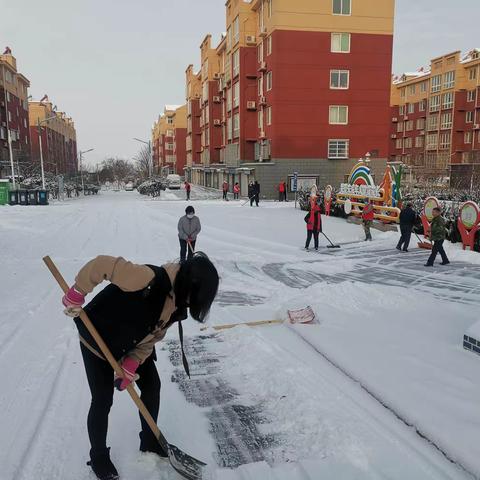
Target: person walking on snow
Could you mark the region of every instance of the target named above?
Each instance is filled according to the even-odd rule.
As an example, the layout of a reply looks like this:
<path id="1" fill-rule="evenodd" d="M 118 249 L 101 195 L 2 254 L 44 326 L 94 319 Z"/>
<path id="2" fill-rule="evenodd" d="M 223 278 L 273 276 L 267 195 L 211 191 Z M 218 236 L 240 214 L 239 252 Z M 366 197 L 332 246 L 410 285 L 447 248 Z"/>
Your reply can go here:
<path id="1" fill-rule="evenodd" d="M 283 202 L 284 201 L 285 189 L 285 184 L 282 180 L 278 186 L 279 198 L 279 202 Z"/>
<path id="2" fill-rule="evenodd" d="M 228 196 L 229 186 L 227 181 L 224 181 L 223 184 L 222 188 L 223 192 L 223 200 L 228 201 Z"/>
<path id="3" fill-rule="evenodd" d="M 234 198 L 234 200 L 238 200 L 239 198 L 240 191 L 240 187 L 238 182 L 236 182 L 233 188 Z"/>
<path id="4" fill-rule="evenodd" d="M 442 217 L 440 208 L 437 207 L 432 210 L 433 218 L 431 223 L 430 234 L 430 239 L 433 243 L 433 246 L 431 254 L 424 266 L 427 267 L 432 267 L 436 258 L 437 254 L 440 253 L 442 260 L 441 265 L 448 265 L 450 262 L 448 258 L 444 249 L 443 244 L 446 238 L 446 224 L 444 218 Z"/>
<path id="5" fill-rule="evenodd" d="M 259 185 L 258 181 L 255 181 L 252 187 L 252 196 L 250 200 L 250 205 L 253 206 L 253 202 L 254 200 L 257 207 L 259 206 L 260 187 L 260 183 Z"/>
<path id="6" fill-rule="evenodd" d="M 141 392 L 141 399 L 156 422 L 158 416 L 161 384 L 155 364 L 155 344 L 164 338 L 168 329 L 177 322 L 181 339 L 183 338 L 181 323 L 189 315 L 198 322 L 204 322 L 218 290 L 219 278 L 214 266 L 205 254 L 199 253 L 182 264 L 168 264 L 161 266 L 133 264 L 120 257 L 99 256 L 89 262 L 79 271 L 74 284 L 62 298 L 66 314 L 74 318 L 80 337 L 80 347 L 91 396 L 91 403 L 87 420 L 87 427 L 91 448 L 89 465 L 99 480 L 117 480 L 118 473 L 110 458 L 110 450 L 107 446 L 108 417 L 113 401 L 114 386 L 122 392 L 135 380 Z M 113 369 L 103 356 L 100 349 L 78 316 L 87 296 L 104 281 L 111 282 L 88 303 L 84 309 L 124 372 L 124 378 L 115 378 Z M 168 456 L 141 416 L 140 451 L 154 453 L 162 457 Z M 187 373 L 188 368 L 181 343 L 182 356 Z"/>
<path id="7" fill-rule="evenodd" d="M 404 209 L 403 208 L 400 214 L 400 226 L 401 236 L 396 248 L 401 251 L 403 245 L 403 251 L 408 253 L 408 249 L 412 232 L 414 227 L 417 216 L 415 212 L 412 207 L 412 203 L 409 202 Z"/>
<path id="8" fill-rule="evenodd" d="M 366 236 L 365 241 L 371 241 L 372 237 L 370 229 L 373 223 L 374 217 L 374 208 L 372 203 L 368 200 L 362 212 L 362 221 L 364 230 Z"/>
<path id="9" fill-rule="evenodd" d="M 253 182 L 250 182 L 248 186 L 248 197 L 250 201 L 250 206 L 253 206 L 254 196 L 254 189 Z"/>
<path id="10" fill-rule="evenodd" d="M 314 241 L 314 246 L 317 251 L 319 247 L 319 234 L 322 230 L 321 210 L 319 205 L 315 202 L 310 207 L 309 214 L 308 212 L 304 219 L 307 226 L 307 237 L 305 245 L 305 249 L 309 250 L 310 243 L 313 235 Z"/>
<path id="11" fill-rule="evenodd" d="M 190 200 L 191 188 L 191 184 L 187 181 L 185 181 L 184 186 L 185 186 L 186 196 L 186 200 L 188 201 Z"/>
<path id="12" fill-rule="evenodd" d="M 178 233 L 180 245 L 180 262 L 184 262 L 186 257 L 188 246 L 188 259 L 192 258 L 195 250 L 196 239 L 201 230 L 201 224 L 199 219 L 195 214 L 194 206 L 188 205 L 185 211 L 185 215 L 180 218 L 178 224 Z"/>

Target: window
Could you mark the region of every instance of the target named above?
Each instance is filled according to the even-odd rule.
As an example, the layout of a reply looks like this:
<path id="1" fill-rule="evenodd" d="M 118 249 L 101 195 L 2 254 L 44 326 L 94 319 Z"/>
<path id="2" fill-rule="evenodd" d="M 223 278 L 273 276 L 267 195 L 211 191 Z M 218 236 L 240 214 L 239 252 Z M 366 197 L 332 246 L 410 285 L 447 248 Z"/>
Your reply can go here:
<path id="1" fill-rule="evenodd" d="M 413 142 L 413 138 L 411 137 L 409 137 L 404 139 L 404 148 L 412 148 Z"/>
<path id="2" fill-rule="evenodd" d="M 272 90 L 273 85 L 272 82 L 272 71 L 269 71 L 266 76 L 266 90 L 268 91 Z"/>
<path id="3" fill-rule="evenodd" d="M 400 105 L 399 110 L 399 115 L 403 116 L 405 112 L 405 105 Z"/>
<path id="4" fill-rule="evenodd" d="M 467 112 L 466 113 L 466 123 L 473 123 L 474 119 L 474 113 L 473 111 L 469 111 Z"/>
<path id="5" fill-rule="evenodd" d="M 258 45 L 257 52 L 257 58 L 259 63 L 262 63 L 264 59 L 264 49 L 263 42 L 262 42 Z"/>
<path id="6" fill-rule="evenodd" d="M 402 149 L 403 147 L 403 139 L 401 138 L 396 140 L 396 148 L 398 149 Z"/>
<path id="7" fill-rule="evenodd" d="M 451 71 L 444 74 L 444 88 L 447 89 L 453 88 L 455 83 L 455 71 Z"/>
<path id="8" fill-rule="evenodd" d="M 269 127 L 272 123 L 272 108 L 270 105 L 266 110 L 266 123 Z"/>
<path id="9" fill-rule="evenodd" d="M 349 33 L 331 33 L 331 52 L 336 53 L 350 53 L 350 44 L 351 42 Z"/>
<path id="10" fill-rule="evenodd" d="M 330 89 L 349 89 L 349 70 L 330 70 Z"/>
<path id="11" fill-rule="evenodd" d="M 418 148 L 423 148 L 424 146 L 424 138 L 423 136 L 419 136 L 415 138 L 415 147 Z"/>
<path id="12" fill-rule="evenodd" d="M 450 147 L 451 139 L 451 133 L 449 132 L 447 133 L 442 133 L 440 136 L 440 148 L 444 148 L 442 149 L 448 148 Z"/>
<path id="13" fill-rule="evenodd" d="M 209 65 L 208 58 L 207 58 L 204 63 L 202 69 L 202 73 L 204 79 L 208 78 L 209 70 Z"/>
<path id="14" fill-rule="evenodd" d="M 231 111 L 232 107 L 232 90 L 230 87 L 227 91 L 227 111 Z"/>
<path id="15" fill-rule="evenodd" d="M 10 102 L 11 100 L 10 92 L 8 91 L 6 92 L 7 96 L 7 102 Z"/>
<path id="16" fill-rule="evenodd" d="M 234 19 L 233 24 L 233 45 L 235 45 L 239 40 L 239 18 L 238 16 Z"/>
<path id="17" fill-rule="evenodd" d="M 228 118 L 227 119 L 227 136 L 228 140 L 232 140 L 232 118 L 230 117 Z"/>
<path id="18" fill-rule="evenodd" d="M 173 130 L 167 130 L 166 132 L 166 136 L 169 137 L 173 137 L 174 135 L 174 134 Z"/>
<path id="19" fill-rule="evenodd" d="M 426 107 L 426 100 L 421 100 L 423 101 L 420 101 L 418 105 L 419 105 L 419 112 L 421 112 L 425 111 Z"/>
<path id="20" fill-rule="evenodd" d="M 231 27 L 228 27 L 227 32 L 227 39 L 226 46 L 227 52 L 230 51 L 232 42 L 232 34 Z"/>
<path id="21" fill-rule="evenodd" d="M 426 148 L 429 149 L 436 149 L 438 145 L 438 134 L 429 134 L 427 135 L 426 144 Z"/>
<path id="22" fill-rule="evenodd" d="M 403 132 L 404 130 L 404 122 L 398 122 L 397 127 L 397 132 Z"/>
<path id="23" fill-rule="evenodd" d="M 431 86 L 431 92 L 433 93 L 438 92 L 441 90 L 442 76 L 440 75 L 436 75 L 432 77 Z"/>
<path id="24" fill-rule="evenodd" d="M 239 106 L 240 100 L 240 83 L 238 82 L 233 85 L 233 107 L 235 108 Z"/>
<path id="25" fill-rule="evenodd" d="M 411 131 L 413 130 L 414 122 L 415 121 L 411 120 L 406 122 L 405 123 L 405 131 Z"/>
<path id="26" fill-rule="evenodd" d="M 209 87 L 209 85 L 207 81 L 203 83 L 202 88 L 202 98 L 204 103 L 208 101 Z"/>
<path id="27" fill-rule="evenodd" d="M 329 111 L 329 124 L 337 124 L 344 125 L 348 124 L 348 106 L 330 106 Z"/>
<path id="28" fill-rule="evenodd" d="M 429 82 L 425 81 L 420 84 L 420 91 L 421 93 L 425 93 L 427 91 L 428 83 Z"/>
<path id="29" fill-rule="evenodd" d="M 333 14 L 336 15 L 351 15 L 351 0 L 333 0 Z"/>
<path id="30" fill-rule="evenodd" d="M 272 14 L 273 6 L 273 0 L 267 0 L 267 12 L 268 18 L 271 18 Z"/>
<path id="31" fill-rule="evenodd" d="M 10 111 L 8 111 L 8 121 L 11 122 L 12 122 L 12 116 Z"/>
<path id="32" fill-rule="evenodd" d="M 349 151 L 349 140 L 328 140 L 328 158 L 333 159 L 348 159 Z"/>
<path id="33" fill-rule="evenodd" d="M 416 91 L 416 85 L 410 85 L 408 88 L 408 94 L 411 95 L 415 95 Z"/>
<path id="34" fill-rule="evenodd" d="M 443 95 L 443 109 L 452 109 L 453 107 L 453 101 L 454 99 L 453 92 L 449 92 Z"/>
<path id="35" fill-rule="evenodd" d="M 474 90 L 470 91 L 468 91 L 467 96 L 467 101 L 470 102 L 474 102 L 476 98 L 476 91 Z"/>
<path id="36" fill-rule="evenodd" d="M 270 35 L 267 39 L 267 50 L 266 54 L 267 56 L 271 55 L 272 51 L 272 36 Z"/>
<path id="37" fill-rule="evenodd" d="M 259 110 L 258 113 L 258 128 L 261 130 L 263 130 L 263 110 Z"/>
<path id="38" fill-rule="evenodd" d="M 174 144 L 172 143 L 166 143 L 165 149 L 168 150 L 169 150 L 173 151 L 174 149 Z"/>
<path id="39" fill-rule="evenodd" d="M 24 128 L 27 128 L 27 123 L 25 117 L 23 122 L 24 124 Z"/>
<path id="40" fill-rule="evenodd" d="M 6 81 L 9 83 L 13 83 L 13 76 L 10 70 L 6 70 L 5 77 L 6 75 Z"/>
<path id="41" fill-rule="evenodd" d="M 425 119 L 423 118 L 419 118 L 421 119 L 417 119 L 416 125 L 416 129 L 419 130 L 424 130 L 425 128 Z"/>
<path id="42" fill-rule="evenodd" d="M 435 95 L 437 96 L 432 96 L 430 99 L 430 112 L 435 112 L 439 110 L 440 108 L 440 99 L 441 99 L 440 95 Z"/>
<path id="43" fill-rule="evenodd" d="M 471 144 L 472 140 L 472 132 L 468 131 L 470 132 L 465 132 L 464 137 L 464 143 L 467 144 Z"/>
<path id="44" fill-rule="evenodd" d="M 240 115 L 241 114 L 237 113 L 233 116 L 233 137 L 236 138 L 240 136 Z"/>
<path id="45" fill-rule="evenodd" d="M 263 96 L 264 94 L 264 90 L 263 86 L 264 84 L 264 80 L 263 76 L 259 78 L 258 83 L 258 92 L 259 96 Z"/>
<path id="46" fill-rule="evenodd" d="M 475 80 L 477 77 L 477 67 L 476 67 L 469 70 L 469 80 Z"/>
<path id="47" fill-rule="evenodd" d="M 429 117 L 428 118 L 428 129 L 429 131 L 438 129 L 438 122 L 439 118 L 438 115 L 433 115 Z"/>
<path id="48" fill-rule="evenodd" d="M 415 112 L 415 105 L 416 104 L 412 103 L 408 105 L 408 113 L 411 114 Z"/>
<path id="49" fill-rule="evenodd" d="M 233 53 L 232 57 L 232 61 L 233 77 L 238 76 L 239 74 L 240 67 L 239 60 L 239 55 L 240 51 L 238 49 Z"/>
<path id="50" fill-rule="evenodd" d="M 452 125 L 452 113 L 443 113 L 441 117 L 441 129 L 451 129 Z"/>
<path id="51" fill-rule="evenodd" d="M 4 127 L 0 127 L 0 139 L 2 140 L 6 140 L 6 129 Z"/>

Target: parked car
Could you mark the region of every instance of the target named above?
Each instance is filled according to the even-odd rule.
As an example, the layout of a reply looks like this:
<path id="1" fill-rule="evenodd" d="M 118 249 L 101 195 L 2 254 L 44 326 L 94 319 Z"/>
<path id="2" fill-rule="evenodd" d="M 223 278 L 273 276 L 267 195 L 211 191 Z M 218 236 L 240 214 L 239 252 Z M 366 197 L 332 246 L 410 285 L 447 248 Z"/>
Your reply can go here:
<path id="1" fill-rule="evenodd" d="M 174 174 L 169 174 L 167 177 L 167 185 L 169 189 L 180 189 L 182 184 L 180 175 Z"/>
<path id="2" fill-rule="evenodd" d="M 128 182 L 125 186 L 125 191 L 132 191 L 134 190 L 134 186 L 132 182 Z"/>

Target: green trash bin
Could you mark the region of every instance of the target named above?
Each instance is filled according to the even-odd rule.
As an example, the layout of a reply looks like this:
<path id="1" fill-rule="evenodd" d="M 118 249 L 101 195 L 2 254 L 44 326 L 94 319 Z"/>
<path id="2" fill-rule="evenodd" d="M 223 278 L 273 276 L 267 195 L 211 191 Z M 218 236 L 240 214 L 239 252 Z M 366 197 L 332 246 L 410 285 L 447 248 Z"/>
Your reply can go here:
<path id="1" fill-rule="evenodd" d="M 26 190 L 18 190 L 19 202 L 20 205 L 28 205 L 28 191 Z"/>
<path id="2" fill-rule="evenodd" d="M 9 193 L 9 204 L 12 205 L 18 205 L 18 190 L 10 190 Z"/>
<path id="3" fill-rule="evenodd" d="M 0 205 L 6 205 L 9 203 L 9 199 L 10 183 L 8 179 L 0 179 Z"/>
<path id="4" fill-rule="evenodd" d="M 38 203 L 38 191 L 36 190 L 29 190 L 28 193 L 28 204 L 31 205 L 37 205 Z"/>
<path id="5" fill-rule="evenodd" d="M 44 190 L 42 189 L 37 191 L 38 195 L 37 200 L 39 205 L 48 205 L 48 190 Z"/>

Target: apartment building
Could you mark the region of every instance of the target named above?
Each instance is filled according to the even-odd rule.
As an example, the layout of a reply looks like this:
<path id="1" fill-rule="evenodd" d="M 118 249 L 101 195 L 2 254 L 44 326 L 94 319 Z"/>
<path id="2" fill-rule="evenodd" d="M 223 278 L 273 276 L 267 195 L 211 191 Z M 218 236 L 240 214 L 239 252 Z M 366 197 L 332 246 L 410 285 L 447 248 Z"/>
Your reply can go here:
<path id="1" fill-rule="evenodd" d="M 57 174 L 74 174 L 78 172 L 77 143 L 75 126 L 72 118 L 68 117 L 65 112 L 57 111 L 57 107 L 49 100 L 47 95 L 40 101 L 29 101 L 29 123 L 31 142 L 31 154 L 33 162 L 40 162 L 40 140 L 41 144 L 44 167 L 45 171 Z"/>
<path id="2" fill-rule="evenodd" d="M 11 161 L 8 139 L 10 132 L 11 148 L 11 154 L 13 158 L 15 175 L 19 174 L 18 170 L 22 171 L 22 164 L 30 162 L 30 137 L 28 113 L 28 89 L 30 85 L 29 80 L 17 70 L 17 62 L 8 46 L 0 57 L 0 178 L 11 174 Z"/>
<path id="3" fill-rule="evenodd" d="M 157 173 L 177 173 L 183 175 L 186 164 L 187 119 L 187 105 L 166 105 L 164 111 L 152 128 L 152 138 L 154 167 Z"/>
<path id="4" fill-rule="evenodd" d="M 193 65 L 189 65 L 186 71 L 187 130 L 186 133 L 186 164 L 185 173 L 186 177 L 189 181 L 197 184 L 201 183 L 200 175 L 201 153 L 202 142 L 201 140 L 202 132 L 200 124 L 201 114 L 201 107 L 202 85 L 200 72 L 194 72 Z"/>
<path id="5" fill-rule="evenodd" d="M 257 180 L 262 184 L 262 194 L 274 196 L 277 183 L 293 177 L 294 172 L 313 179 L 319 185 L 340 183 L 358 159 L 370 153 L 372 171 L 382 174 L 389 155 L 390 96 L 394 9 L 394 0 L 338 0 L 293 2 L 289 0 L 227 0 L 226 5 L 226 32 L 216 49 L 215 62 L 219 62 L 218 77 L 209 69 L 213 54 L 208 35 L 202 46 L 202 83 L 203 87 L 202 102 L 209 92 L 208 105 L 212 102 L 221 108 L 208 112 L 209 118 L 202 117 L 203 125 L 221 133 L 220 148 L 216 139 L 210 144 L 208 153 L 201 157 L 204 184 L 215 187 L 226 179 L 231 185 L 237 181 L 241 184 L 242 194 L 246 194 L 248 181 Z M 206 69 L 204 49 L 212 52 Z M 208 86 L 205 88 L 205 72 L 208 72 Z"/>
<path id="6" fill-rule="evenodd" d="M 423 179 L 434 179 L 445 184 L 448 180 L 453 185 L 467 186 L 474 170 L 480 168 L 480 49 L 475 49 L 463 55 L 458 51 L 433 59 L 428 66 L 413 72 L 406 73 L 393 80 L 391 95 L 392 104 L 390 159 L 405 164 L 412 173 L 412 178 Z"/>

